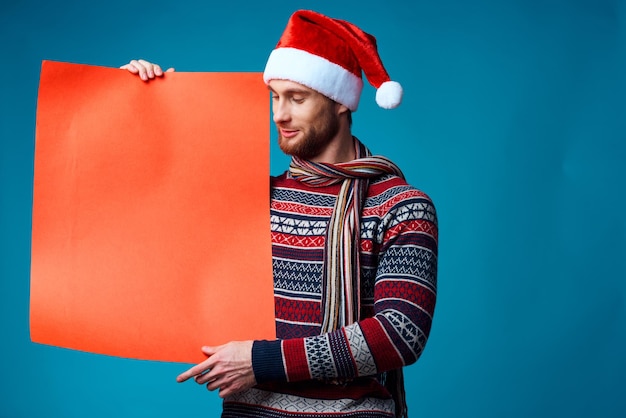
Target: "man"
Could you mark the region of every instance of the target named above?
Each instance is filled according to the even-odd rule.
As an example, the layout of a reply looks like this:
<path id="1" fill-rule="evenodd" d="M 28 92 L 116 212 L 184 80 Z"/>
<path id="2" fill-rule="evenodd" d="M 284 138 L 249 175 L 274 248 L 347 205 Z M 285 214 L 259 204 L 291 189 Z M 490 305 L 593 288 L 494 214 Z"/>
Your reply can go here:
<path id="1" fill-rule="evenodd" d="M 418 360 L 429 335 L 436 298 L 437 228 L 435 209 L 429 197 L 406 183 L 399 169 L 385 157 L 372 157 L 366 147 L 351 134 L 351 112 L 356 110 L 362 87 L 362 71 L 377 89 L 376 102 L 388 109 L 399 105 L 402 93 L 400 85 L 390 80 L 377 53 L 375 39 L 352 24 L 309 11 L 294 12 L 276 48 L 270 54 L 263 77 L 272 95 L 272 109 L 281 149 L 293 158 L 288 172 L 271 180 L 271 223 L 277 340 L 232 342 L 218 347 L 202 347 L 208 359 L 178 376 L 179 382 L 192 378 L 224 397 L 222 417 L 407 417 L 402 368 Z M 147 80 L 164 74 L 158 65 L 135 60 L 122 67 Z"/>

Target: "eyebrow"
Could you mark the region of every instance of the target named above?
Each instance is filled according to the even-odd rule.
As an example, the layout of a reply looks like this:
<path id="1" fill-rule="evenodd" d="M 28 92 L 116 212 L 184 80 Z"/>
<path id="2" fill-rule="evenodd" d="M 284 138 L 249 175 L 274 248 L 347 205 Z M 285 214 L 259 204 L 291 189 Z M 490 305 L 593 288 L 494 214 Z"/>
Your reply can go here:
<path id="1" fill-rule="evenodd" d="M 311 91 L 303 89 L 291 88 L 286 90 L 281 94 L 286 95 L 292 95 L 296 94 L 307 95 L 311 95 Z M 269 86 L 267 86 L 269 91 L 276 94 L 280 94 L 273 89 Z"/>

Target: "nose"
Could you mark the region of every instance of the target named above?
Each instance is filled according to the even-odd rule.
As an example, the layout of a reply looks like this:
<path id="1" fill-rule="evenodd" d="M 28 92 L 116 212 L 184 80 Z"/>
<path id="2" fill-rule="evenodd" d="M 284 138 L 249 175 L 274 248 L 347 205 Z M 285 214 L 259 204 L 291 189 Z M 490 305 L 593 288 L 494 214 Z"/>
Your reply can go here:
<path id="1" fill-rule="evenodd" d="M 276 123 L 281 123 L 288 122 L 290 118 L 290 115 L 287 103 L 279 98 L 280 99 L 274 99 L 272 107 L 273 115 L 273 121 Z"/>

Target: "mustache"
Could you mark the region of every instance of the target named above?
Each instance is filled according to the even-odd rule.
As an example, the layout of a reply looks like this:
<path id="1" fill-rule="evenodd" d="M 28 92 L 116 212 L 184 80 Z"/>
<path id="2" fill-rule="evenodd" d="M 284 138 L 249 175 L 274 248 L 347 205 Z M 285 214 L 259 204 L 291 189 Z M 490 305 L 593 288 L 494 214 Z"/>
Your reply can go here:
<path id="1" fill-rule="evenodd" d="M 275 124 L 278 129 L 292 130 L 296 130 L 297 128 L 294 126 L 287 124 L 277 123 Z"/>

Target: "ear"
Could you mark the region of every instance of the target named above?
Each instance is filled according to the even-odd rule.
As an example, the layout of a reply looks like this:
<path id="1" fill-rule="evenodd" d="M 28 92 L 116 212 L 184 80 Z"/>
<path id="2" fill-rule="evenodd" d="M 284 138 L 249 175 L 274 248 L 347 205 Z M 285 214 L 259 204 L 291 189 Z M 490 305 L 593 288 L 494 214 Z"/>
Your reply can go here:
<path id="1" fill-rule="evenodd" d="M 349 110 L 345 105 L 335 102 L 335 109 L 336 113 L 338 116 L 344 114 L 348 112 Z"/>

